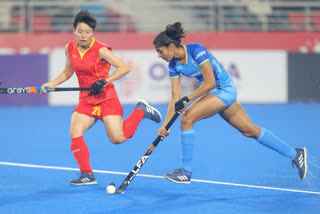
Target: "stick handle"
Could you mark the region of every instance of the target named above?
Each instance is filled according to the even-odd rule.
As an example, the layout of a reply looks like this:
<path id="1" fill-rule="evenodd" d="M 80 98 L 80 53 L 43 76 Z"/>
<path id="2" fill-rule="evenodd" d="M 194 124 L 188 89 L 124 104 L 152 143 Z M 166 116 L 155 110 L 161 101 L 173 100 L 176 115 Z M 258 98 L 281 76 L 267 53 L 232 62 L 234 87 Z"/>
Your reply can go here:
<path id="1" fill-rule="evenodd" d="M 166 130 L 170 130 L 169 129 L 175 121 L 179 116 L 179 113 L 175 112 L 175 113 L 168 123 L 165 127 Z M 160 141 L 161 137 L 159 135 L 154 141 L 152 144 L 155 146 L 153 147 L 156 147 Z"/>
<path id="2" fill-rule="evenodd" d="M 36 93 L 40 93 L 41 91 L 41 87 L 17 87 L 15 88 L 0 88 L 0 93 L 11 94 L 23 94 Z M 85 91 L 90 90 L 90 88 L 84 87 L 70 87 L 68 88 L 46 88 L 44 89 L 48 92 L 68 91 Z"/>
<path id="3" fill-rule="evenodd" d="M 65 91 L 87 91 L 91 89 L 88 87 L 72 87 L 70 88 L 45 88 L 46 90 L 49 89 L 51 93 L 52 92 Z"/>

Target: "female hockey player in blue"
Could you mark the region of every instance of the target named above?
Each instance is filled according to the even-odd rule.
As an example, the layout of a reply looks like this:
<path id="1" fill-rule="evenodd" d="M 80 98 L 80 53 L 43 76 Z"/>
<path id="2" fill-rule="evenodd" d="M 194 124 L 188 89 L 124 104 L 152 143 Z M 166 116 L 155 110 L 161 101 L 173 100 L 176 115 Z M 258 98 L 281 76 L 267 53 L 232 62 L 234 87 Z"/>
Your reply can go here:
<path id="1" fill-rule="evenodd" d="M 169 75 L 171 79 L 171 99 L 169 103 L 166 117 L 162 126 L 157 132 L 162 139 L 171 133 L 164 128 L 175 112 L 183 113 L 180 120 L 181 126 L 181 168 L 176 169 L 174 172 L 166 173 L 164 177 L 173 182 L 178 183 L 189 184 L 191 180 L 192 168 L 192 155 L 195 142 L 195 133 L 193 125 L 196 122 L 219 113 L 222 118 L 238 130 L 245 136 L 256 139 L 261 144 L 291 159 L 293 164 L 297 167 L 300 179 L 304 179 L 307 172 L 307 152 L 306 148 L 293 148 L 265 128 L 254 125 L 244 110 L 237 100 L 237 89 L 230 75 L 224 69 L 214 56 L 203 46 L 197 43 L 184 45 L 181 44 L 181 39 L 185 38 L 186 34 L 180 22 L 167 25 L 166 29 L 157 35 L 153 42 L 153 44 L 158 54 L 158 56 L 169 63 Z M 199 87 L 187 96 L 181 98 L 181 75 L 192 78 L 196 78 L 199 82 Z M 191 105 L 185 111 L 185 107 L 188 102 L 195 99 L 199 99 Z"/>

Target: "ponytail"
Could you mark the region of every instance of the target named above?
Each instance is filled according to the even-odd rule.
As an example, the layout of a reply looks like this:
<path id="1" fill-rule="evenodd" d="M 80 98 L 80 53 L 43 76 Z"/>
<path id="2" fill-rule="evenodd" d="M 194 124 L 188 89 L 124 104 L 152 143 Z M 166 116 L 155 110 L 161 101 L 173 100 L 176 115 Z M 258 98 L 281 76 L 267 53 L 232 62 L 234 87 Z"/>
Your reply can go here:
<path id="1" fill-rule="evenodd" d="M 153 42 L 153 45 L 156 47 L 166 46 L 167 47 L 172 43 L 177 47 L 181 46 L 181 39 L 186 37 L 186 33 L 185 33 L 181 23 L 180 22 L 176 22 L 173 24 L 168 24 L 166 27 L 165 31 L 163 31 L 157 35 Z"/>

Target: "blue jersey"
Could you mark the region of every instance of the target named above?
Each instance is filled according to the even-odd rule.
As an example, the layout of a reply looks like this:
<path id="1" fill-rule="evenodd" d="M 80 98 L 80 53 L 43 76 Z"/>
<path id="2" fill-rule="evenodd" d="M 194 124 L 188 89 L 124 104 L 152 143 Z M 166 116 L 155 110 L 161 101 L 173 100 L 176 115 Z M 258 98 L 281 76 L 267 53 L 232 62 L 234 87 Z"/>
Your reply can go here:
<path id="1" fill-rule="evenodd" d="M 187 77 L 194 78 L 198 80 L 200 86 L 204 81 L 204 79 L 200 69 L 201 65 L 209 61 L 211 64 L 215 79 L 216 83 L 216 88 L 220 89 L 231 81 L 233 81 L 231 77 L 213 55 L 204 47 L 201 44 L 195 43 L 193 44 L 184 45 L 187 55 L 186 64 L 182 64 L 174 58 L 169 62 L 169 74 L 172 78 L 180 76 L 181 74 Z"/>

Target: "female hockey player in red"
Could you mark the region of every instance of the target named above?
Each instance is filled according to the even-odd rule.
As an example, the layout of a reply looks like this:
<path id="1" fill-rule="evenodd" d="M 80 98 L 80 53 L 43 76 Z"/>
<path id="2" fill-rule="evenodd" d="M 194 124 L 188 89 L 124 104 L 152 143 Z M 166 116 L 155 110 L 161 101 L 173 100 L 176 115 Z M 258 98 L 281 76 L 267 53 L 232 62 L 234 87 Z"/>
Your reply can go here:
<path id="1" fill-rule="evenodd" d="M 96 24 L 96 20 L 88 11 L 84 10 L 77 13 L 73 22 L 73 31 L 75 36 L 75 40 L 66 45 L 65 49 L 66 61 L 64 70 L 54 79 L 42 85 L 42 93 L 47 93 L 45 87 L 54 87 L 69 79 L 75 71 L 80 87 L 90 87 L 90 91 L 80 91 L 79 102 L 72 115 L 70 128 L 71 144 L 71 150 L 79 166 L 81 173 L 79 178 L 70 181 L 69 184 L 74 185 L 80 185 L 97 184 L 96 180 L 89 162 L 89 151 L 83 136 L 86 131 L 95 124 L 98 119 L 103 121 L 107 134 L 111 142 L 115 144 L 123 143 L 134 135 L 136 129 L 143 118 L 148 118 L 158 123 L 162 120 L 159 111 L 149 105 L 146 101 L 142 100 L 138 101 L 134 110 L 125 120 L 122 119 L 123 115 L 123 109 L 118 98 L 113 82 L 125 76 L 130 70 L 127 64 L 113 54 L 110 47 L 98 41 L 93 37 Z M 110 76 L 109 71 L 111 66 L 115 67 L 115 70 Z"/>

